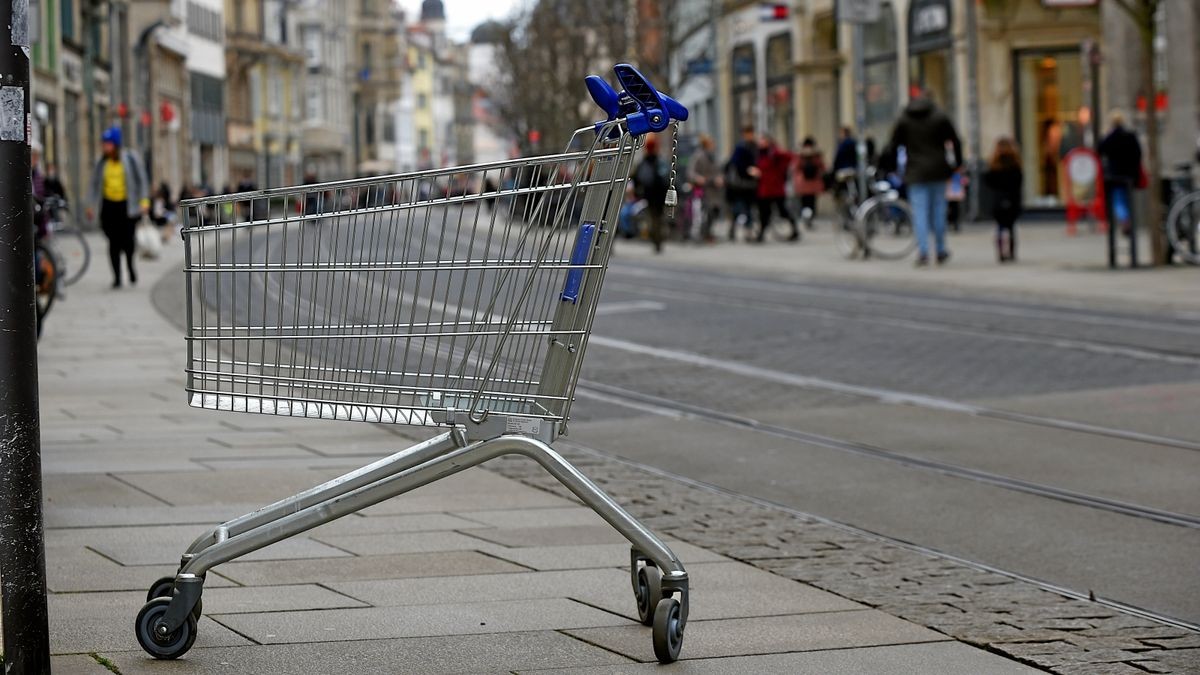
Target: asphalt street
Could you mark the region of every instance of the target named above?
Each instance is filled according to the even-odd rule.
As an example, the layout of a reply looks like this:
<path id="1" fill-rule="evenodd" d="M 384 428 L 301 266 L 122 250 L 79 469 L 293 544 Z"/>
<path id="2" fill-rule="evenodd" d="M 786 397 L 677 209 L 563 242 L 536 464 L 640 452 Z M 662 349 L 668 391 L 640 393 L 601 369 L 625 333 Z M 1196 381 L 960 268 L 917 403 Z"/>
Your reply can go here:
<path id="1" fill-rule="evenodd" d="M 1200 418 L 1194 414 L 1200 390 L 1200 319 L 1183 315 L 1144 315 L 974 297 L 957 292 L 902 291 L 884 286 L 778 281 L 747 270 L 739 274 L 691 272 L 647 262 L 624 262 L 618 255 L 607 275 L 566 441 L 997 568 L 1200 624 Z M 323 273 L 321 286 L 297 270 L 272 272 L 260 280 L 229 276 L 223 291 L 215 273 L 204 284 L 210 302 L 221 297 L 223 320 L 295 327 L 342 322 L 326 338 L 377 330 L 370 321 L 399 303 L 407 308 L 385 327 L 427 330 L 466 320 L 499 271 L 432 271 L 425 278 L 347 268 Z M 462 341 L 411 367 L 403 350 L 380 355 L 379 337 L 369 341 L 325 339 L 303 343 L 306 378 L 331 365 L 359 373 L 436 371 L 463 351 Z M 304 236 L 229 239 L 222 263 L 330 256 L 341 230 L 327 227 Z M 359 251 L 357 260 L 460 258 L 460 245 L 418 234 L 409 239 L 347 238 L 343 251 Z M 534 297 L 555 296 L 564 271 L 557 269 L 537 279 Z M 467 257 L 515 257 L 501 238 Z M 300 347 L 280 328 L 274 358 Z M 515 338 L 509 354 L 517 357 L 544 335 Z M 234 358 L 270 360 L 267 341 Z M 482 326 L 491 332 L 503 323 L 500 316 Z M 486 334 L 477 353 L 490 353 Z"/>

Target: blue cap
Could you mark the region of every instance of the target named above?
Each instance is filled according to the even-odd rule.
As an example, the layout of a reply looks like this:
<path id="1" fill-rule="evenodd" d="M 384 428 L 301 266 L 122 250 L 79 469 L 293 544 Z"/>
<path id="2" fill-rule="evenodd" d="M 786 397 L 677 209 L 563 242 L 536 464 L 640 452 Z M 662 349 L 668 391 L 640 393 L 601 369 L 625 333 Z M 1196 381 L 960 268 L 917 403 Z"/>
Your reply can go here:
<path id="1" fill-rule="evenodd" d="M 118 146 L 122 145 L 122 133 L 120 128 L 114 126 L 104 131 L 102 135 L 102 141 L 112 143 Z"/>

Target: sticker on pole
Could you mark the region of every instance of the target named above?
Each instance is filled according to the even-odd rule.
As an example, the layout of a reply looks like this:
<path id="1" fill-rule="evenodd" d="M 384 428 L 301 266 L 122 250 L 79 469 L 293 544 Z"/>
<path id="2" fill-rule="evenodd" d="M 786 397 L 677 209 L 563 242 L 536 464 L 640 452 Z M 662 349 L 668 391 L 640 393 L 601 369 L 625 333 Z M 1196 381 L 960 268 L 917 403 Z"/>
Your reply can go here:
<path id="1" fill-rule="evenodd" d="M 843 23 L 858 24 L 870 24 L 879 21 L 881 17 L 881 0 L 838 0 L 837 6 L 838 20 Z"/>
<path id="2" fill-rule="evenodd" d="M 13 141 L 26 142 L 26 121 L 24 91 L 21 87 L 0 87 L 0 141 Z"/>

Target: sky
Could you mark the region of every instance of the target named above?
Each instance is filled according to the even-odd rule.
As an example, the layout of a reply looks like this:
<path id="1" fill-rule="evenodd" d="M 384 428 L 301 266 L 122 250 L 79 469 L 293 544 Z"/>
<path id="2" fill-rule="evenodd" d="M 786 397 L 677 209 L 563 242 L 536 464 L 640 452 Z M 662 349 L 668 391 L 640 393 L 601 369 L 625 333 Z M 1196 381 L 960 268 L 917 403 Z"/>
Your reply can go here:
<path id="1" fill-rule="evenodd" d="M 503 19 L 525 4 L 525 0 L 443 0 L 446 15 L 448 36 L 455 40 L 464 41 L 468 39 L 472 28 L 489 19 Z M 410 21 L 419 18 L 422 0 L 399 0 L 398 4 L 403 8 Z"/>

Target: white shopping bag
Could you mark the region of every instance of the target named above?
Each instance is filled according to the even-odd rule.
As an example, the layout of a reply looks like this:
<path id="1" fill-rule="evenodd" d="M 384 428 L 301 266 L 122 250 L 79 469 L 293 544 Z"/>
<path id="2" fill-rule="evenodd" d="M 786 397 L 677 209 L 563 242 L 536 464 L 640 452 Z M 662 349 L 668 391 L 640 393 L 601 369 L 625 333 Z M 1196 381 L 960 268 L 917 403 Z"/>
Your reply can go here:
<path id="1" fill-rule="evenodd" d="M 136 249 L 142 257 L 150 259 L 155 259 L 159 257 L 162 247 L 162 238 L 157 228 L 150 222 L 144 219 L 136 226 L 135 239 Z"/>

